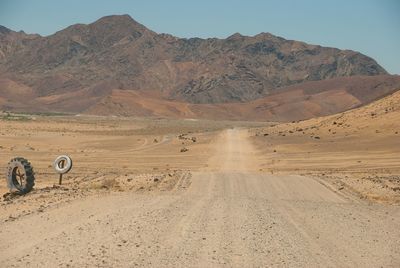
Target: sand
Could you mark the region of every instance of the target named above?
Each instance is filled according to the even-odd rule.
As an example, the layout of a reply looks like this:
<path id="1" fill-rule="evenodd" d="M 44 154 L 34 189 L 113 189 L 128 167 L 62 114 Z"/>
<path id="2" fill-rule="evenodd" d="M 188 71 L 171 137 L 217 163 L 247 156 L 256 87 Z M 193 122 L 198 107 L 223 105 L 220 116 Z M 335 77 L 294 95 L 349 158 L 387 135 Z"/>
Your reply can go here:
<path id="1" fill-rule="evenodd" d="M 36 189 L 24 196 L 9 196 L 4 177 L 0 189 L 4 196 L 0 202 L 0 262 L 6 267 L 46 266 L 51 267 L 80 267 L 84 266 L 115 267 L 250 267 L 280 266 L 291 267 L 395 267 L 400 264 L 399 229 L 400 209 L 399 204 L 399 168 L 400 144 L 394 119 L 398 118 L 397 108 L 387 112 L 376 104 L 347 113 L 288 124 L 224 121 L 123 118 L 118 117 L 5 115 L 0 122 L 0 169 L 4 170 L 9 158 L 23 156 L 30 160 L 36 173 Z M 53 170 L 52 161 L 60 154 L 69 154 L 74 162 L 73 170 L 64 177 L 62 186 L 57 185 L 58 177 Z"/>

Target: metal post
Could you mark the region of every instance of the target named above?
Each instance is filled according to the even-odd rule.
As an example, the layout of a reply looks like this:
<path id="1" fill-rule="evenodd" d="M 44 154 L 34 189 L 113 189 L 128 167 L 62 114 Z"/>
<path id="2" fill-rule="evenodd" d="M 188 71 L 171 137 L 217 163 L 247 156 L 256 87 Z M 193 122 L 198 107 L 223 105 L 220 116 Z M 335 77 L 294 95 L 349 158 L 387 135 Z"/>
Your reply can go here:
<path id="1" fill-rule="evenodd" d="M 64 168 L 65 163 L 64 159 L 63 161 L 60 161 L 59 166 L 61 169 Z M 59 176 L 59 185 L 62 185 L 62 178 L 63 174 L 61 173 Z"/>

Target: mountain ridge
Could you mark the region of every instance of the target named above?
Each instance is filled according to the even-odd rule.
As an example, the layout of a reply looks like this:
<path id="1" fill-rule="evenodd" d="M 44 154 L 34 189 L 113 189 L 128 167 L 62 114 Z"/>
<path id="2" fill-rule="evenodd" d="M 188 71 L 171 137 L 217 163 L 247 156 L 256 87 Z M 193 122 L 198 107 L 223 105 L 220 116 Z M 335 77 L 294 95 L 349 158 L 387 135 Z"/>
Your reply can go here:
<path id="1" fill-rule="evenodd" d="M 387 75 L 388 73 L 373 59 L 355 51 L 324 47 L 286 39 L 266 32 L 251 36 L 246 36 L 236 33 L 224 39 L 212 38 L 180 38 L 167 34 L 158 34 L 133 19 L 128 15 L 113 15 L 100 18 L 91 24 L 75 24 L 48 36 L 31 35 L 11 31 L 0 35 L 0 79 L 13 81 L 13 87 L 19 86 L 30 88 L 30 97 L 51 99 L 86 91 L 93 99 L 100 99 L 111 94 L 114 89 L 144 92 L 157 92 L 158 97 L 165 100 L 201 104 L 246 103 L 267 97 L 278 89 L 313 81 L 323 81 L 342 77 Z M 3 98 L 3 108 L 14 108 L 11 101 Z M 91 107 L 81 107 L 74 112 L 79 112 Z M 70 107 L 61 107 L 57 109 L 70 111 Z"/>

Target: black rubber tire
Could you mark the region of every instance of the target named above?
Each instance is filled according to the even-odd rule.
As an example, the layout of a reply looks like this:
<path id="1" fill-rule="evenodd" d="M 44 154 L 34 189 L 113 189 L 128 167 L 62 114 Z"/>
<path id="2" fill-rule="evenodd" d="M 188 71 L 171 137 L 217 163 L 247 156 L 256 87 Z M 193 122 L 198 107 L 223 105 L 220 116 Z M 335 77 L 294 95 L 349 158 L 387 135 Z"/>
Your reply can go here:
<path id="1" fill-rule="evenodd" d="M 17 193 L 22 195 L 28 193 L 33 189 L 35 178 L 33 169 L 30 162 L 26 159 L 22 157 L 17 157 L 13 159 L 8 163 L 7 174 L 7 178 L 8 186 L 11 191 L 16 190 Z M 24 175 L 24 180 L 21 179 L 21 175 Z M 18 181 L 17 177 L 19 174 L 20 181 Z M 23 172 L 18 174 L 17 173 L 17 172 Z"/>

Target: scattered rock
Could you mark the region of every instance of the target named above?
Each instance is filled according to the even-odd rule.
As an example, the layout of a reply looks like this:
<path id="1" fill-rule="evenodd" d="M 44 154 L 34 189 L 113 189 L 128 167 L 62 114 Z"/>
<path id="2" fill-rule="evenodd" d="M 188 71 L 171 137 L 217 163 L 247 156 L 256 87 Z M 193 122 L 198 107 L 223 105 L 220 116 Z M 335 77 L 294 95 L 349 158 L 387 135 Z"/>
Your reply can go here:
<path id="1" fill-rule="evenodd" d="M 8 192 L 3 195 L 3 200 L 6 201 L 10 201 L 16 198 L 22 196 L 18 194 L 13 192 Z"/>

